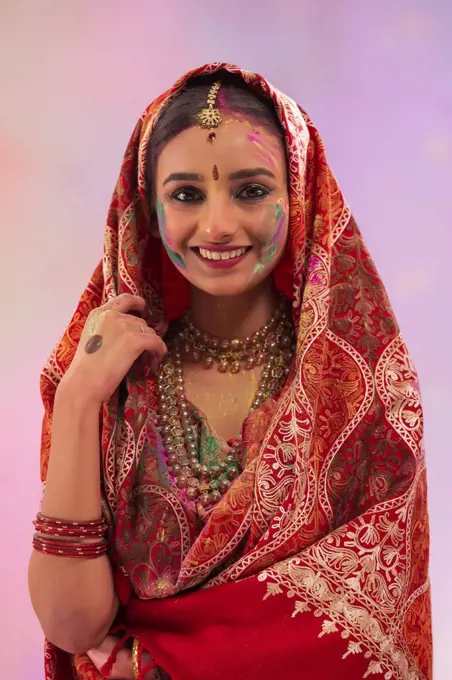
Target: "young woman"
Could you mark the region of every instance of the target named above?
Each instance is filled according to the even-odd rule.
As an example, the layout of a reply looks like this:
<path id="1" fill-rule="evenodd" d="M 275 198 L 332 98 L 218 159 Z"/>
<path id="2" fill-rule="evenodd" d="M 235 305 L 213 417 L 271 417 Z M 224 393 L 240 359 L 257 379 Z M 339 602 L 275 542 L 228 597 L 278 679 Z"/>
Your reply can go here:
<path id="1" fill-rule="evenodd" d="M 41 386 L 46 411 L 42 447 L 42 476 L 46 483 L 30 566 L 30 596 L 46 637 L 46 679 L 165 678 L 176 680 L 354 679 L 372 677 L 411 680 L 432 678 L 426 494 L 421 410 L 417 378 L 380 280 L 328 163 L 318 132 L 305 113 L 261 77 L 225 64 L 211 64 L 187 75 L 149 107 L 140 120 L 128 146 L 108 216 L 104 254 L 63 337 L 44 370 Z"/>

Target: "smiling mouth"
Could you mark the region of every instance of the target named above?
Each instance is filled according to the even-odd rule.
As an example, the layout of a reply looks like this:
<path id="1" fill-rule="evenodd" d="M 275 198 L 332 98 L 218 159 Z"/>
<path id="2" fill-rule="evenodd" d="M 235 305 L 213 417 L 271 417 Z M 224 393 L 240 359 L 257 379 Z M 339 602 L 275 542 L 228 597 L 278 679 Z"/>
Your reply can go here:
<path id="1" fill-rule="evenodd" d="M 227 261 L 236 259 L 241 257 L 251 250 L 252 246 L 247 246 L 232 250 L 222 251 L 213 250 L 209 250 L 204 248 L 196 247 L 192 248 L 198 255 L 201 259 L 211 261 Z"/>

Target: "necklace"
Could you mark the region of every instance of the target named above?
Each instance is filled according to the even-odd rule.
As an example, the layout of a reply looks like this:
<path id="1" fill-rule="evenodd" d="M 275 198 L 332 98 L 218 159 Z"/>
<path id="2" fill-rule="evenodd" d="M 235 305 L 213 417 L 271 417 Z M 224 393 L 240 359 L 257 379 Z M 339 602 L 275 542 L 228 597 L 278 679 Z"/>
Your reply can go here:
<path id="1" fill-rule="evenodd" d="M 269 355 L 278 354 L 278 350 L 288 350 L 287 359 L 291 358 L 292 331 L 287 312 L 287 303 L 281 298 L 274 314 L 264 327 L 249 337 L 242 339 L 223 340 L 202 332 L 194 326 L 190 310 L 183 318 L 179 336 L 184 345 L 184 351 L 196 363 L 201 361 L 205 369 L 210 369 L 216 362 L 219 372 L 237 373 L 243 368 L 250 370 L 265 363 Z"/>
<path id="2" fill-rule="evenodd" d="M 234 441 L 225 460 L 209 467 L 199 462 L 199 437 L 185 393 L 183 370 L 183 355 L 195 362 L 201 362 L 207 370 L 218 363 L 218 371 L 236 373 L 243 367 L 249 370 L 257 366 L 263 365 L 261 377 L 251 408 L 255 410 L 280 388 L 288 372 L 293 353 L 295 338 L 286 301 L 281 301 L 274 315 L 263 328 L 247 338 L 224 341 L 204 333 L 195 327 L 190 314 L 184 316 L 179 327 L 169 342 L 170 350 L 161 367 L 158 381 L 159 397 L 160 431 L 163 439 L 168 465 L 178 487 L 188 500 L 196 502 L 204 510 L 217 503 L 241 471 L 239 462 L 242 446 L 240 438 Z"/>

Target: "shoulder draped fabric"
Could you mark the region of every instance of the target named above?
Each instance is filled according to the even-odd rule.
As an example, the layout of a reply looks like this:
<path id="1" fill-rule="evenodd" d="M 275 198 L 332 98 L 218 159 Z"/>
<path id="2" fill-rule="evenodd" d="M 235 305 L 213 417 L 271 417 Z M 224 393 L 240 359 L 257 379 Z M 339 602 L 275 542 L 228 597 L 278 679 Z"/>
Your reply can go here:
<path id="1" fill-rule="evenodd" d="M 96 269 L 63 336 L 42 373 L 41 388 L 45 409 L 40 472 L 46 477 L 55 388 L 72 360 L 88 312 L 124 291 L 145 296 L 151 307 L 151 323 L 163 333 L 169 320 L 178 317 L 188 305 L 188 284 L 169 261 L 159 241 L 150 236 L 146 169 L 149 143 L 160 111 L 190 77 L 223 69 L 240 75 L 249 86 L 272 100 L 285 134 L 290 176 L 290 235 L 286 252 L 274 275 L 276 284 L 293 302 L 293 316 L 297 334 L 296 359 L 282 392 L 248 418 L 243 429 L 245 448 L 244 471 L 204 523 L 178 493 L 169 476 L 158 431 L 156 386 L 144 364 L 134 368 L 125 381 L 126 390 L 119 390 L 103 408 L 101 432 L 105 513 L 110 525 L 110 556 L 116 571 L 116 586 L 122 605 L 121 629 L 138 638 L 173 680 L 263 680 L 273 678 L 335 679 L 379 678 L 403 680 L 431 680 L 431 622 L 428 571 L 429 540 L 422 417 L 417 376 L 380 279 L 327 160 L 320 135 L 304 111 L 257 74 L 217 62 L 187 74 L 145 110 L 129 142 L 108 215 L 103 260 Z M 101 677 L 84 655 L 75 659 L 46 642 L 46 680 L 63 680 L 74 677 L 93 680 Z"/>

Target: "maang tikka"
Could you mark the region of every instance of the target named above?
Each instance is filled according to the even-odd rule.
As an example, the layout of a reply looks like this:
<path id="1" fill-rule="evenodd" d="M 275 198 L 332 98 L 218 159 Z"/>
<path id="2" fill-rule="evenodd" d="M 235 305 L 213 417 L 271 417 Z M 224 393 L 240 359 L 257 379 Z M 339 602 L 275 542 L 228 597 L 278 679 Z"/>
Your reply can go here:
<path id="1" fill-rule="evenodd" d="M 197 119 L 200 126 L 201 127 L 209 130 L 208 141 L 213 142 L 216 136 L 214 129 L 218 127 L 222 120 L 222 115 L 219 109 L 215 107 L 216 97 L 221 86 L 221 82 L 215 82 L 210 89 L 207 100 L 207 108 L 202 109 L 197 115 Z"/>

